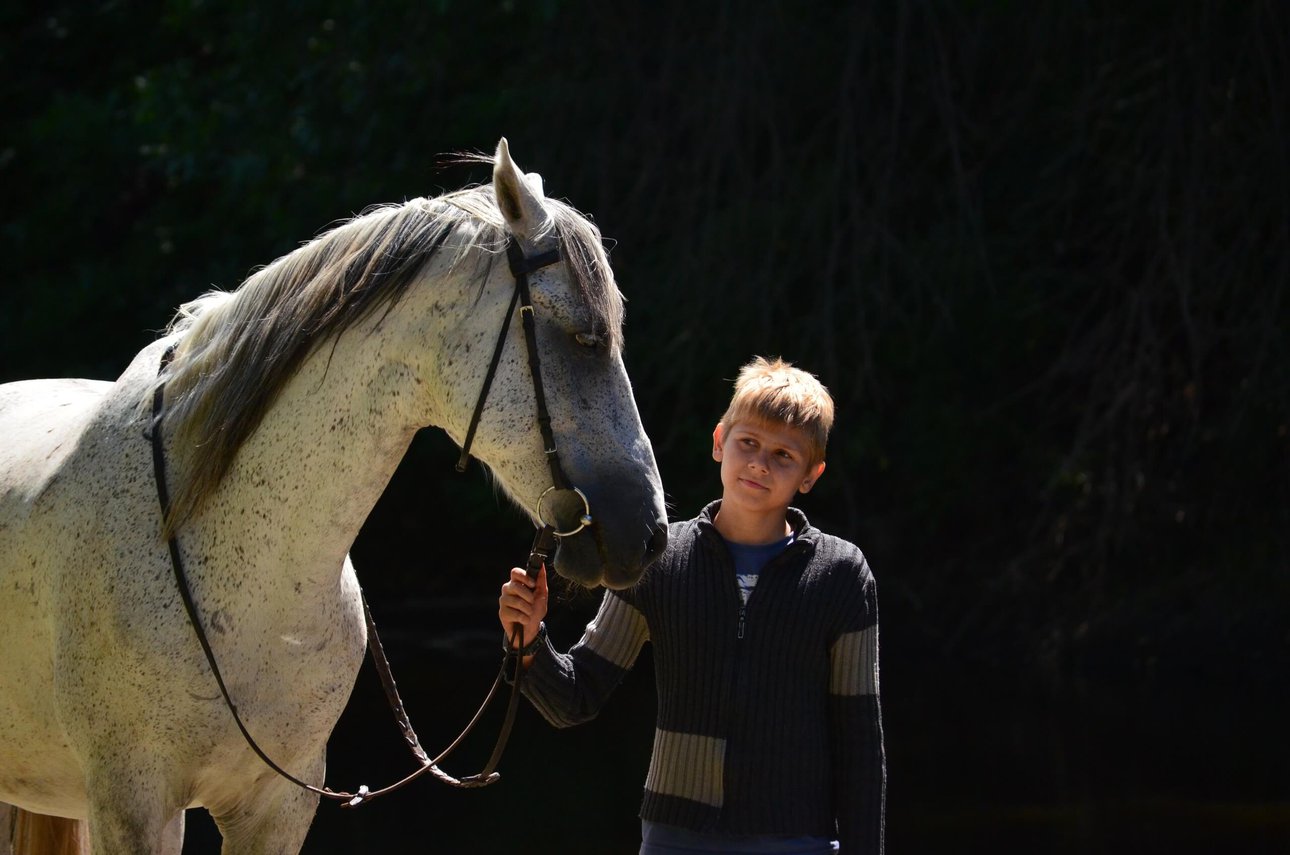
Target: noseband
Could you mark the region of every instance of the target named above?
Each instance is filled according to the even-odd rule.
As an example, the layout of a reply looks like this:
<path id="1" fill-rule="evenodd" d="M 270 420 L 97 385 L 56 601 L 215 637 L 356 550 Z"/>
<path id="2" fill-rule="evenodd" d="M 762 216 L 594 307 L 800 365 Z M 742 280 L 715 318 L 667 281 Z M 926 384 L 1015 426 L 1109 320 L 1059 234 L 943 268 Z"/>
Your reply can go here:
<path id="1" fill-rule="evenodd" d="M 425 753 L 404 709 L 365 597 L 361 600 L 368 631 L 370 653 L 403 736 L 421 767 L 397 782 L 375 791 L 363 784 L 356 792 L 339 792 L 302 781 L 276 764 L 254 740 L 241 718 L 227 688 L 199 616 L 183 566 L 177 535 L 171 534 L 168 544 L 173 572 L 185 609 L 227 706 L 247 744 L 268 767 L 288 781 L 319 796 L 343 802 L 343 806 L 354 807 L 395 790 L 427 773 L 450 785 L 465 788 L 487 786 L 501 777 L 494 771 L 508 741 L 518 705 L 523 667 L 518 651 L 523 641 L 521 624 L 514 625 L 507 655 L 490 691 L 464 731 L 434 760 Z M 540 525 L 525 568 L 529 577 L 534 579 L 554 552 L 557 538 L 571 536 L 594 524 L 586 494 L 570 483 L 559 461 L 542 381 L 533 310 L 528 280 L 529 274 L 561 261 L 559 247 L 526 258 L 516 239 L 510 238 L 506 253 L 516 285 L 469 426 L 456 469 L 465 470 L 473 441 L 503 350 L 512 317 L 518 304 L 526 342 L 539 426 L 553 484 L 539 496 L 534 513 Z M 506 716 L 490 759 L 481 772 L 458 780 L 437 767 L 470 733 L 504 681 L 508 664 L 513 664 L 512 688 Z M 162 432 L 165 381 L 160 381 L 154 391 L 149 432 L 158 497 L 164 520 L 170 513 Z M 550 493 L 570 490 L 581 499 L 583 510 L 575 527 L 562 531 L 556 528 L 557 521 L 543 518 L 543 505 Z M 161 358 L 159 374 L 163 373 L 174 357 L 175 345 L 169 346 Z"/>

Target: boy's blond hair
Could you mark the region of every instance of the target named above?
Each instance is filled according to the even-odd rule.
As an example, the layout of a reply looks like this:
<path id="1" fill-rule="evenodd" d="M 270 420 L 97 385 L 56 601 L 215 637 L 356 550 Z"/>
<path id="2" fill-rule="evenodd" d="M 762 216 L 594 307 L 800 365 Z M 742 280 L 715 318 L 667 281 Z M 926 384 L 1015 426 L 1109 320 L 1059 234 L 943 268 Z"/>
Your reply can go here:
<path id="1" fill-rule="evenodd" d="M 800 430 L 808 440 L 812 464 L 823 462 L 829 434 L 834 419 L 834 406 L 832 398 L 826 387 L 813 375 L 777 357 L 772 360 L 757 356 L 742 367 L 735 381 L 733 398 L 721 420 L 726 429 L 741 421 L 757 421 L 788 426 Z"/>

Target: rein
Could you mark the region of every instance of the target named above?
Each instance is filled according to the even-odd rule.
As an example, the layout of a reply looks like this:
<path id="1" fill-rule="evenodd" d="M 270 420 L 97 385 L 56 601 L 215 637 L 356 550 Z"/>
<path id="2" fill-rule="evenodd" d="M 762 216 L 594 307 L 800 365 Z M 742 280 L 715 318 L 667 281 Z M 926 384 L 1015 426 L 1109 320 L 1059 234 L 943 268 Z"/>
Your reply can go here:
<path id="1" fill-rule="evenodd" d="M 484 787 L 500 779 L 496 770 L 515 720 L 524 669 L 518 652 L 522 645 L 522 625 L 515 623 L 499 672 L 481 705 L 463 731 L 434 760 L 424 751 L 405 711 L 365 596 L 360 592 L 369 641 L 369 651 L 401 733 L 421 766 L 406 777 L 375 791 L 363 784 L 354 792 L 335 791 L 299 780 L 272 760 L 249 733 L 226 686 L 192 596 L 176 534 L 172 533 L 167 542 L 175 581 L 187 613 L 224 700 L 248 746 L 272 770 L 290 782 L 321 797 L 343 802 L 343 807 L 355 807 L 396 790 L 427 773 L 449 785 L 461 788 Z M 527 258 L 514 237 L 507 244 L 507 258 L 516 284 L 456 467 L 460 473 L 467 465 L 469 453 L 504 347 L 513 314 L 519 305 L 536 403 L 537 419 L 553 484 L 539 497 L 535 511 L 540 524 L 526 563 L 527 576 L 534 579 L 556 550 L 556 538 L 571 536 L 594 523 L 585 493 L 571 485 L 559 461 L 542 381 L 528 274 L 561 261 L 559 247 Z M 473 729 L 505 680 L 508 665 L 513 663 L 512 688 L 505 718 L 492 754 L 480 773 L 458 779 L 441 770 L 437 765 L 450 755 Z M 158 498 L 164 519 L 171 513 L 162 434 L 165 381 L 160 381 L 153 392 L 150 438 Z M 583 510 L 577 526 L 561 532 L 542 518 L 543 500 L 554 491 L 572 491 L 581 499 Z M 163 374 L 175 356 L 175 345 L 169 346 L 161 358 L 159 374 Z"/>

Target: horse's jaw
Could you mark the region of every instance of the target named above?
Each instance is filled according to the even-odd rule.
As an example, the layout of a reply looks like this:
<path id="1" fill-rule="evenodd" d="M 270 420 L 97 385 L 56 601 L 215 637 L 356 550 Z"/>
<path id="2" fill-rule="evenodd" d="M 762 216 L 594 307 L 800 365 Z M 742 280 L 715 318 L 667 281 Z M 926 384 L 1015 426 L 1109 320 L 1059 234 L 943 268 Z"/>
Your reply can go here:
<path id="1" fill-rule="evenodd" d="M 553 525 L 571 533 L 557 538 L 558 546 L 553 562 L 555 571 L 561 576 L 586 587 L 604 586 L 615 589 L 630 587 L 639 579 L 647 567 L 662 554 L 667 542 L 667 523 L 661 497 L 662 492 L 653 466 L 619 465 L 586 473 L 578 480 L 579 492 L 585 497 L 586 505 L 573 499 L 577 494 L 565 490 L 568 501 L 545 503 L 541 511 Z M 590 515 L 591 523 L 579 529 L 575 523 L 583 509 Z"/>
<path id="2" fill-rule="evenodd" d="M 666 545 L 666 528 L 660 528 L 648 539 L 644 539 L 632 558 L 626 561 L 616 560 L 606 547 L 602 531 L 595 524 L 576 535 L 560 539 L 554 559 L 554 568 L 559 575 L 582 586 L 590 588 L 602 586 L 613 589 L 630 588 L 640 577 L 646 568 L 661 555 Z"/>
<path id="3" fill-rule="evenodd" d="M 534 490 L 517 488 L 517 471 L 504 459 L 496 468 L 484 460 L 479 460 L 493 485 L 537 526 L 549 523 L 557 530 L 556 548 L 547 569 L 582 587 L 622 589 L 632 586 L 665 549 L 667 542 L 667 524 L 662 489 L 651 455 L 649 461 L 620 465 L 591 474 L 578 470 L 571 475 L 578 491 L 551 489 L 542 469 L 519 470 L 547 485 L 537 490 L 544 495 L 537 507 L 528 507 L 521 497 Z M 583 511 L 592 518 L 590 525 L 580 526 Z"/>

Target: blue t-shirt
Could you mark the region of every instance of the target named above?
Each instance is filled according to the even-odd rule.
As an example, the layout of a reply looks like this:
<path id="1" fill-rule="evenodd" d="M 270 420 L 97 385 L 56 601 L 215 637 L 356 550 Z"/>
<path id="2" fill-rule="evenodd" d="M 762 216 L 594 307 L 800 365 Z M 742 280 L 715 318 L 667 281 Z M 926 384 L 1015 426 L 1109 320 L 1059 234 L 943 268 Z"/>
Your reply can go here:
<path id="1" fill-rule="evenodd" d="M 735 565 L 736 578 L 742 598 L 742 603 L 746 605 L 751 594 L 757 583 L 761 571 L 766 564 L 793 542 L 795 535 L 791 533 L 784 538 L 768 544 L 758 545 L 747 545 L 726 541 Z"/>

